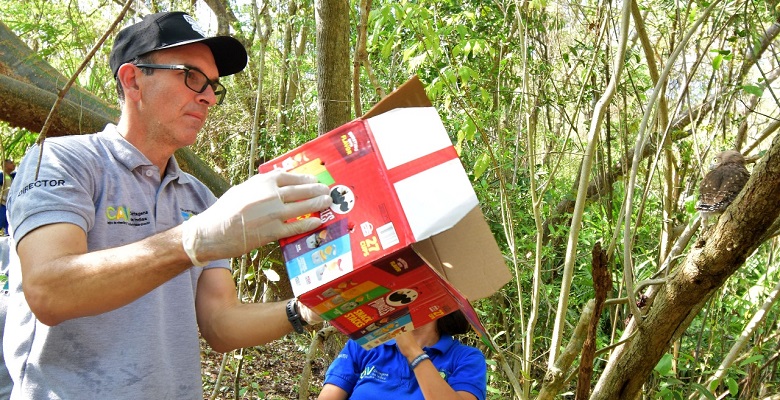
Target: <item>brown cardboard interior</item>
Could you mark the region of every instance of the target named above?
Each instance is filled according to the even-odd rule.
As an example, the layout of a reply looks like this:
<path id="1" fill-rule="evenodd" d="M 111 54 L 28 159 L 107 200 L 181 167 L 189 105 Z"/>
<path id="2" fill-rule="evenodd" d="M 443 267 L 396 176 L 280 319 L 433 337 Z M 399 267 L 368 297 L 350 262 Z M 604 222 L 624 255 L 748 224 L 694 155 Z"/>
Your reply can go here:
<path id="1" fill-rule="evenodd" d="M 386 96 L 360 118 L 367 119 L 397 108 L 420 107 L 431 107 L 432 104 L 425 91 L 423 85 L 417 76 L 413 77 Z"/>
<path id="2" fill-rule="evenodd" d="M 424 260 L 441 274 L 470 301 L 487 297 L 492 295 L 511 279 L 511 275 L 504 261 L 503 257 L 478 205 L 452 228 L 412 245 L 414 249 Z"/>

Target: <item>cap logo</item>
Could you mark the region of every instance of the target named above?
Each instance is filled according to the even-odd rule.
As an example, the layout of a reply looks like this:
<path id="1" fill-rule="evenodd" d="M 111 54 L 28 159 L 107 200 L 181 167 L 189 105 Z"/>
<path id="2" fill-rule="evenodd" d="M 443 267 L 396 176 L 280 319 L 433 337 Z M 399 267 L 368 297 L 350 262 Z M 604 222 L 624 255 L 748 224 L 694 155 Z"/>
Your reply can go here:
<path id="1" fill-rule="evenodd" d="M 194 19 L 189 15 L 183 15 L 183 16 L 185 20 L 186 21 L 190 24 L 193 30 L 199 34 L 204 37 L 206 37 L 206 33 L 205 32 L 199 25 L 195 19 Z"/>

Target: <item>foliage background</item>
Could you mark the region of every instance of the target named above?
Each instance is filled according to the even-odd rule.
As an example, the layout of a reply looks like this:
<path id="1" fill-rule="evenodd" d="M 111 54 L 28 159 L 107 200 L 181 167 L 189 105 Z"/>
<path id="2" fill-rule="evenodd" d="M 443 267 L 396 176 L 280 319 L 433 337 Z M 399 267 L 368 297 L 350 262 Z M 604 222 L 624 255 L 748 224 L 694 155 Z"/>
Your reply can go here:
<path id="1" fill-rule="evenodd" d="M 643 294 L 638 291 L 626 299 L 625 268 L 628 264 L 636 282 L 655 277 L 686 226 L 696 224 L 697 185 L 716 152 L 736 147 L 754 162 L 766 152 L 778 129 L 776 36 L 780 14 L 774 1 L 650 1 L 638 3 L 628 33 L 625 54 L 620 51 L 621 3 L 558 0 L 430 1 L 350 0 L 350 37 L 355 75 L 342 77 L 353 84 L 352 117 L 356 117 L 413 74 L 419 75 L 450 133 L 515 279 L 496 295 L 475 304 L 500 353 L 483 347 L 490 364 L 489 391 L 492 399 L 541 397 L 545 374 L 553 371 L 551 357 L 566 345 L 586 303 L 594 297 L 590 251 L 598 241 L 608 253 L 614 300 L 599 317 L 597 343 L 599 350 L 619 340 L 629 317 L 627 302 Z M 133 11 L 138 14 L 177 9 L 192 12 L 212 33 L 227 25 L 249 48 L 250 66 L 241 74 L 223 79 L 229 97 L 212 114 L 193 150 L 231 184 L 245 180 L 254 166 L 316 137 L 318 131 L 314 5 L 304 1 L 135 1 Z M 777 361 L 779 346 L 774 289 L 778 282 L 777 239 L 772 235 L 710 299 L 645 380 L 643 398 L 762 398 L 780 392 Z M 70 77 L 122 7 L 117 1 L 0 0 L 0 19 L 48 63 Z M 270 299 L 287 289 L 260 271 L 285 273 L 277 255 L 269 249 L 235 270 L 248 301 Z M 99 49 L 77 83 L 112 104 L 117 102 L 108 62 L 109 44 Z M 240 374 L 242 357 L 228 357 L 228 368 L 238 378 L 216 389 L 220 396 L 260 397 L 264 390 L 253 385 L 253 377 Z M 0 128 L 4 155 L 19 160 L 36 134 L 4 123 Z M 586 182 L 590 185 L 578 235 L 570 239 L 580 174 L 591 142 L 596 145 Z M 715 384 L 708 383 L 744 331 L 748 341 Z M 636 180 L 628 179 L 635 147 L 641 143 L 645 134 L 649 148 L 638 161 Z M 592 385 L 606 367 L 607 352 L 596 356 Z M 555 391 L 562 398 L 574 398 L 575 378 Z M 768 298 L 771 306 L 751 331 L 748 323 Z M 616 75 L 615 91 L 599 115 L 600 101 Z M 208 394 L 215 384 L 211 376 L 203 381 Z M 632 203 L 626 201 L 630 187 L 639 197 Z M 357 40 L 365 27 L 365 53 Z M 254 133 L 257 137 L 255 154 L 251 152 Z M 473 335 L 466 341 L 482 346 Z M 629 217 L 629 236 L 623 227 Z"/>

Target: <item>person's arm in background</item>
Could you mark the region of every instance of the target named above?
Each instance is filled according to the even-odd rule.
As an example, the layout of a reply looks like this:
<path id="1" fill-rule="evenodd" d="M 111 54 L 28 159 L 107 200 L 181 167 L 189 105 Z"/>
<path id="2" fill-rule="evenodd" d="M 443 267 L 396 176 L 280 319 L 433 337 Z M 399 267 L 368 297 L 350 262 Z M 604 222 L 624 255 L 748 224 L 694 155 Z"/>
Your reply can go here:
<path id="1" fill-rule="evenodd" d="M 325 384 L 317 399 L 318 400 L 346 400 L 348 397 L 348 393 L 339 387 L 335 385 L 331 384 Z"/>
<path id="2" fill-rule="evenodd" d="M 425 359 L 416 366 L 413 370 L 415 376 L 421 389 L 423 395 L 426 400 L 478 400 L 473 394 L 465 391 L 456 391 L 443 379 L 430 359 Z M 400 335 L 395 338 L 397 346 L 409 363 L 425 352 L 419 345 L 411 332 L 407 332 Z"/>
<path id="3" fill-rule="evenodd" d="M 45 225 L 33 230 L 18 241 L 17 248 L 21 260 L 24 292 L 31 309 L 42 323 L 52 326 L 73 318 L 100 314 L 127 305 L 190 267 L 211 261 L 238 256 L 272 241 L 314 229 L 321 224 L 317 217 L 286 224 L 289 219 L 327 208 L 330 204 L 327 186 L 315 183 L 316 177 L 285 173 L 270 173 L 256 176 L 233 188 L 201 214 L 172 229 L 120 247 L 88 252 L 86 233 L 78 226 L 67 223 Z M 207 311 L 198 310 L 198 320 L 210 323 L 217 321 L 211 312 L 226 311 L 226 297 L 236 297 L 234 284 L 228 284 L 221 278 L 222 283 L 199 285 L 213 300 L 199 295 L 197 303 Z M 276 324 L 276 319 L 287 320 L 283 307 L 271 323 Z M 285 321 L 276 328 L 288 331 L 289 323 Z M 204 278 L 217 275 L 210 272 Z"/>
<path id="4" fill-rule="evenodd" d="M 317 399 L 320 400 L 346 400 L 354 390 L 358 381 L 361 372 L 365 366 L 362 361 L 361 354 L 365 354 L 358 344 L 349 339 L 338 355 L 329 366 L 325 374 L 324 385 Z"/>

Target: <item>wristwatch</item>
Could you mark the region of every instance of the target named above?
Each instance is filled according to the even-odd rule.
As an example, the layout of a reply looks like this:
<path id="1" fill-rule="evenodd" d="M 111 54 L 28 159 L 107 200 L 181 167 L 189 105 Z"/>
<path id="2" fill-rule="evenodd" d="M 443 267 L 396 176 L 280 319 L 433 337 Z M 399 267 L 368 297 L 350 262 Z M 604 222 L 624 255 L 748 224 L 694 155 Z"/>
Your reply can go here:
<path id="1" fill-rule="evenodd" d="M 295 332 L 300 334 L 304 332 L 304 326 L 308 325 L 305 320 L 302 319 L 299 311 L 296 298 L 293 298 L 287 303 L 286 308 L 286 312 L 288 320 L 291 324 Z"/>

